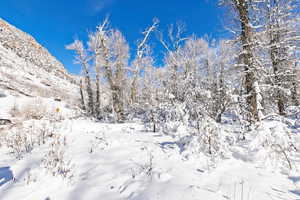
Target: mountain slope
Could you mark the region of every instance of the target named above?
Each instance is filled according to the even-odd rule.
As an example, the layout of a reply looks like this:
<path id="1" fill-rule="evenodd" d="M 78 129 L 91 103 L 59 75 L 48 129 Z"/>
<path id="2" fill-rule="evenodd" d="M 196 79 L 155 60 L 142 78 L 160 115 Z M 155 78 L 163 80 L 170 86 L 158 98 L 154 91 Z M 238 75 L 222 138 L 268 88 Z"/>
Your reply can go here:
<path id="1" fill-rule="evenodd" d="M 63 98 L 64 97 L 77 96 L 78 85 L 76 83 L 76 78 L 68 73 L 62 64 L 58 61 L 43 47 L 31 36 L 16 28 L 0 18 L 0 88 L 15 94 L 20 94 L 28 96 L 57 97 Z"/>

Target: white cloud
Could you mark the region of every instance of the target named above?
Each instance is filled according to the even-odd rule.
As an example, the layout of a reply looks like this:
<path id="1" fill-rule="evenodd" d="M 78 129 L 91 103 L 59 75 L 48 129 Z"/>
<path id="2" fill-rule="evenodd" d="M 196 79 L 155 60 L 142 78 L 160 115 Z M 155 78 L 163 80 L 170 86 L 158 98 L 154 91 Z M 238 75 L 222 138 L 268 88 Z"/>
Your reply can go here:
<path id="1" fill-rule="evenodd" d="M 91 8 L 92 14 L 96 14 L 109 7 L 117 0 L 89 0 L 90 5 L 88 6 Z"/>

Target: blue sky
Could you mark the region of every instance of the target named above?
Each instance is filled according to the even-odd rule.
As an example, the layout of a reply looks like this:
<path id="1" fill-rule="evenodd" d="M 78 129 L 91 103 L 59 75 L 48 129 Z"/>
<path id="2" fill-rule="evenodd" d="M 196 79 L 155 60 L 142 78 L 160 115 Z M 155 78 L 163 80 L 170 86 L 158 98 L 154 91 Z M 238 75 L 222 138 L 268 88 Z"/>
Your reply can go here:
<path id="1" fill-rule="evenodd" d="M 223 10 L 217 6 L 217 0 L 117 0 L 0 0 L 0 17 L 33 36 L 40 43 L 44 46 L 56 57 L 61 61 L 70 72 L 77 73 L 80 71 L 80 66 L 73 64 L 73 52 L 66 50 L 65 46 L 73 41 L 75 37 L 86 41 L 88 31 L 93 31 L 98 24 L 109 14 L 112 26 L 121 30 L 131 46 L 131 52 L 135 49 L 135 41 L 141 37 L 140 33 L 146 27 L 151 24 L 152 18 L 157 17 L 160 21 L 160 29 L 167 30 L 167 25 L 179 21 L 185 22 L 188 34 L 194 33 L 200 37 L 206 34 L 212 38 L 224 37 L 224 31 L 222 22 Z M 162 51 L 158 42 L 152 39 L 152 44 L 155 48 L 154 56 L 156 57 L 157 63 L 161 63 Z"/>

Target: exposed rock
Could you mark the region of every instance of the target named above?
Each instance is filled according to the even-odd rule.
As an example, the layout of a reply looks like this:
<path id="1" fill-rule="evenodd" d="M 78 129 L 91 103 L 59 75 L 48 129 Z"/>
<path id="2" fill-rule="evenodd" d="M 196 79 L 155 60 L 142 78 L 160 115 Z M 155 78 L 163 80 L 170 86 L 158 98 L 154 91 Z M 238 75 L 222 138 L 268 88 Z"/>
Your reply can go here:
<path id="1" fill-rule="evenodd" d="M 0 125 L 7 125 L 12 124 L 12 121 L 8 119 L 0 119 Z"/>

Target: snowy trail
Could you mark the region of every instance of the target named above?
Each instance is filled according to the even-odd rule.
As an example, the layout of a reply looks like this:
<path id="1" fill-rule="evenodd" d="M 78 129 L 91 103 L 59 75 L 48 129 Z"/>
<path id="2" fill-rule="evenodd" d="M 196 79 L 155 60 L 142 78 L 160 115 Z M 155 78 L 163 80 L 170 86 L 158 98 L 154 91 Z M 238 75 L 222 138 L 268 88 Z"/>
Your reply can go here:
<path id="1" fill-rule="evenodd" d="M 174 138 L 156 133 L 144 132 L 142 126 L 137 124 L 104 124 L 83 120 L 66 120 L 62 130 L 68 142 L 67 151 L 68 157 L 72 158 L 75 176 L 71 183 L 58 177 L 54 177 L 40 170 L 39 162 L 43 155 L 44 146 L 38 147 L 21 161 L 0 161 L 0 168 L 7 166 L 7 162 L 12 164 L 8 165 L 16 177 L 16 182 L 11 181 L 0 186 L 0 199 L 10 200 L 19 199 L 29 200 L 50 198 L 55 200 L 59 199 L 66 200 L 96 199 L 115 200 L 119 199 L 144 200 L 156 199 L 161 200 L 183 200 L 209 199 L 214 200 L 228 199 L 237 200 L 253 200 L 258 199 L 262 200 L 279 199 L 293 200 L 300 199 L 299 177 L 295 176 L 291 177 L 265 169 L 256 164 L 232 158 L 219 162 L 216 168 L 209 168 L 206 161 L 201 158 L 186 158 L 181 154 Z M 29 171 L 35 180 L 28 185 L 25 181 Z"/>

